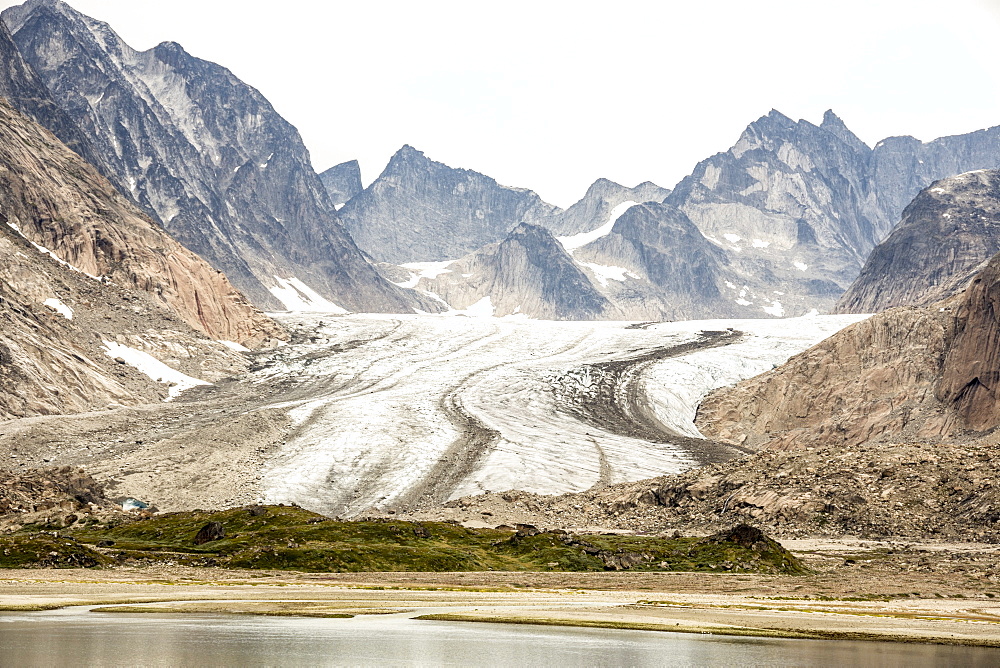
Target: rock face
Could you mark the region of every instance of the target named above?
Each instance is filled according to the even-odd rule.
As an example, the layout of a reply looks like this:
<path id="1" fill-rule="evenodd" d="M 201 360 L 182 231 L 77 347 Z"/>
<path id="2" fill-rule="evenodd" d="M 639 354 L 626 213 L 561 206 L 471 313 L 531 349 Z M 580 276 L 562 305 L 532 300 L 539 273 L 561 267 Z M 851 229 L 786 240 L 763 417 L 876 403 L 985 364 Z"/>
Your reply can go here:
<path id="1" fill-rule="evenodd" d="M 319 176 L 334 206 L 341 206 L 363 190 L 360 168 L 358 160 L 352 160 L 334 166 L 323 172 Z"/>
<path id="2" fill-rule="evenodd" d="M 407 145 L 394 155 L 383 172 L 371 185 L 339 210 L 345 226 L 363 250 L 377 260 L 397 264 L 458 259 L 486 245 L 500 241 L 521 222 L 534 222 L 559 211 L 556 207 L 546 204 L 532 191 L 501 186 L 492 178 L 470 170 L 456 169 L 429 159 L 421 152 Z"/>
<path id="3" fill-rule="evenodd" d="M 76 152 L 87 161 L 99 168 L 107 176 L 106 165 L 91 143 L 80 130 L 72 119 L 52 98 L 45 84 L 29 65 L 24 61 L 6 26 L 0 23 L 0 96 L 6 99 L 14 108 L 51 131 L 67 146 Z"/>
<path id="4" fill-rule="evenodd" d="M 764 295 L 773 286 L 789 295 L 811 295 L 799 307 L 787 309 L 790 316 L 815 308 L 826 310 L 853 279 L 880 233 L 868 204 L 873 198 L 866 174 L 871 151 L 842 125 L 839 119 L 829 112 L 822 126 L 790 119 L 774 111 L 751 124 L 733 147 L 698 164 L 691 176 L 682 179 L 666 201 L 684 212 L 707 238 L 746 265 L 755 265 L 748 273 L 749 288 Z"/>
<path id="5" fill-rule="evenodd" d="M 702 162 L 673 191 L 665 201 L 681 209 L 707 238 L 727 252 L 734 264 L 742 265 L 748 290 L 763 295 L 777 291 L 801 297 L 796 304 L 790 297 L 783 300 L 786 315 L 796 315 L 812 308 L 827 310 L 856 276 L 872 249 L 888 234 L 913 196 L 933 181 L 970 170 L 1000 166 L 1000 127 L 923 143 L 911 137 L 888 138 L 870 149 L 829 110 L 820 125 L 792 120 L 774 111 L 751 124 L 733 147 Z"/>
<path id="6" fill-rule="evenodd" d="M 878 438 L 898 438 L 940 434 L 944 426 L 934 388 L 941 377 L 943 359 L 955 336 L 955 318 L 952 310 L 903 308 L 890 310 L 849 327 L 769 372 L 709 395 L 700 405 L 696 425 L 705 436 L 751 448 L 802 448 L 835 441 L 848 448 Z"/>
<path id="7" fill-rule="evenodd" d="M 950 428 L 980 431 L 991 430 L 1000 425 L 1000 256 L 994 256 L 983 271 L 976 276 L 966 291 L 956 314 L 956 335 L 944 361 L 942 377 L 936 388 L 936 398 L 948 408 L 951 419 Z"/>
<path id="8" fill-rule="evenodd" d="M 45 130 L 0 101 L 0 219 L 27 240 L 52 252 L 55 256 L 83 272 L 147 294 L 182 318 L 187 324 L 213 338 L 234 341 L 252 348 L 285 336 L 278 326 L 250 305 L 229 283 L 225 277 L 175 241 L 127 200 L 90 166 Z"/>
<path id="9" fill-rule="evenodd" d="M 435 293 L 457 309 L 489 310 L 496 316 L 523 314 L 537 318 L 557 320 L 589 320 L 608 316 L 613 310 L 611 303 L 594 288 L 586 276 L 547 229 L 522 222 L 503 241 L 489 245 L 462 259 L 442 267 L 443 272 L 433 278 L 418 279 L 417 288 Z"/>
<path id="10" fill-rule="evenodd" d="M 979 170 L 940 180 L 921 191 L 905 210 L 901 222 L 885 240 L 876 247 L 869 257 L 858 278 L 838 302 L 837 311 L 848 313 L 872 313 L 903 305 L 927 305 L 963 291 L 973 277 L 1000 248 L 1000 170 Z"/>
<path id="11" fill-rule="evenodd" d="M 594 280 L 630 319 L 676 319 L 734 315 L 742 310 L 740 305 L 723 298 L 722 290 L 727 279 L 733 275 L 726 254 L 703 236 L 683 212 L 669 205 L 650 202 L 631 207 L 616 220 L 610 232 L 575 251 L 573 258 L 592 275 Z"/>
<path id="12" fill-rule="evenodd" d="M 268 101 L 221 66 L 189 56 L 177 43 L 165 42 L 146 52 L 134 51 L 108 25 L 82 15 L 58 0 L 32 0 L 1 14 L 25 60 L 34 68 L 52 95 L 93 144 L 105 164 L 132 197 L 173 235 L 224 273 L 255 303 L 268 309 L 326 307 L 325 299 L 351 310 L 411 311 L 417 299 L 383 280 L 363 257 L 340 225 L 323 185 L 312 169 L 307 152 L 296 130 L 275 112 Z"/>
<path id="13" fill-rule="evenodd" d="M 565 210 L 543 219 L 538 222 L 559 236 L 565 236 L 591 232 L 606 224 L 611 223 L 625 210 L 621 208 L 628 203 L 637 204 L 648 202 L 662 202 L 671 191 L 650 182 L 645 182 L 633 188 L 628 188 L 607 179 L 601 178 L 591 185 L 582 199 Z"/>
<path id="14" fill-rule="evenodd" d="M 130 366 L 116 362 L 111 353 L 114 346 L 125 346 L 152 356 L 187 375 L 211 381 L 239 372 L 246 366 L 245 358 L 209 337 L 256 347 L 288 337 L 276 324 L 252 307 L 220 273 L 168 236 L 91 167 L 47 131 L 0 100 L 0 270 L 0 419 L 101 409 L 114 404 L 136 404 L 165 397 L 166 388 Z"/>
<path id="15" fill-rule="evenodd" d="M 698 410 L 697 426 L 706 436 L 755 448 L 787 449 L 836 443 L 845 448 L 875 441 L 968 438 L 971 432 L 987 432 L 1000 424 L 1000 254 L 977 275 L 964 293 L 925 308 L 903 307 L 883 312 L 845 329 L 816 346 L 796 356 L 777 369 L 708 395 Z"/>

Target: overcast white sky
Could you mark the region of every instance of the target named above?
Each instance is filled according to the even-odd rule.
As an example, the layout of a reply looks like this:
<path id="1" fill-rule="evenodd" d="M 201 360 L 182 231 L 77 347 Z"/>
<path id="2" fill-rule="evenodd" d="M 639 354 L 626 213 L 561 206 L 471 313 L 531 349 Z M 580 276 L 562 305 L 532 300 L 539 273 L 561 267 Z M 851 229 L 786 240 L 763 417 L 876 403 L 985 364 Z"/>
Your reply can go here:
<path id="1" fill-rule="evenodd" d="M 261 91 L 303 135 L 318 172 L 338 162 L 359 158 L 366 183 L 375 178 L 394 151 L 407 142 L 439 161 L 489 174 L 504 184 L 531 188 L 552 203 L 567 207 L 599 176 L 632 186 L 647 179 L 671 187 L 700 160 L 733 144 L 746 125 L 772 108 L 817 123 L 830 107 L 869 145 L 891 134 L 910 134 L 924 140 L 1000 124 L 1000 77 L 996 47 L 1000 33 L 1000 0 L 806 1 L 612 2 L 391 0 L 342 2 L 226 0 L 70 0 L 78 10 L 108 22 L 132 47 L 144 49 L 166 40 L 177 41 L 195 56 L 218 62 Z M 0 0 L 0 8 L 20 3 Z"/>

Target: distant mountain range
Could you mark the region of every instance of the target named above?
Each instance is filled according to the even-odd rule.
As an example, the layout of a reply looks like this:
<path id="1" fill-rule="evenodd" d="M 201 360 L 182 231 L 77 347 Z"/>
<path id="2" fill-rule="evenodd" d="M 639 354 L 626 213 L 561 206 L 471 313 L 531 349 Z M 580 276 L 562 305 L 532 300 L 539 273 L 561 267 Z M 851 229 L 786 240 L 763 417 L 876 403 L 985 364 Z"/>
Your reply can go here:
<path id="1" fill-rule="evenodd" d="M 730 316 L 776 317 L 839 309 L 876 308 L 905 299 L 858 301 L 860 286 L 841 299 L 865 266 L 865 285 L 893 276 L 885 258 L 904 258 L 902 235 L 869 262 L 869 254 L 890 235 L 912 198 L 934 181 L 974 170 L 1000 168 L 1000 127 L 924 142 L 908 137 L 891 137 L 869 148 L 830 110 L 819 126 L 772 111 L 749 125 L 730 149 L 705 159 L 671 190 L 649 182 L 630 188 L 599 178 L 576 204 L 564 210 L 546 203 L 531 190 L 501 185 L 487 175 L 438 163 L 410 145 L 401 148 L 366 189 L 356 160 L 339 164 L 317 176 L 298 132 L 259 93 L 219 65 L 195 58 L 171 41 L 141 53 L 130 48 L 107 26 L 56 0 L 31 0 L 1 13 L 12 38 L 0 43 L 7 70 L 0 72 L 0 95 L 58 136 L 187 247 L 200 254 L 261 308 L 340 311 L 437 312 L 450 309 L 540 318 L 669 319 Z M 960 253 L 981 263 L 989 258 L 967 244 Z"/>

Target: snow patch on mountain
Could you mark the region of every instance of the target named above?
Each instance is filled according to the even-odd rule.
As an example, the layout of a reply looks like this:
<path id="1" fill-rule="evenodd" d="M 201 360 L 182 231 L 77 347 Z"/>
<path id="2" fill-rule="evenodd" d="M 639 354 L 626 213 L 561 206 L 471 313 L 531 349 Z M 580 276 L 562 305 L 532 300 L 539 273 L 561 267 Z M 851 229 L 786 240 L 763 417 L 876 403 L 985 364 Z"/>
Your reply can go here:
<path id="1" fill-rule="evenodd" d="M 73 310 L 57 298 L 48 298 L 42 304 L 54 310 L 68 320 L 73 320 Z"/>
<path id="2" fill-rule="evenodd" d="M 575 250 L 593 242 L 611 233 L 615 223 L 620 216 L 630 208 L 639 203 L 631 200 L 622 203 L 614 208 L 611 212 L 607 221 L 599 227 L 589 232 L 581 233 L 569 236 L 555 238 L 571 256 Z"/>
<path id="3" fill-rule="evenodd" d="M 324 298 L 318 293 L 296 277 L 284 279 L 274 276 L 279 285 L 268 288 L 271 293 L 285 306 L 288 311 L 313 312 L 319 312 L 339 314 L 347 314 L 347 310 Z"/>
<path id="4" fill-rule="evenodd" d="M 626 268 L 618 266 L 614 266 L 602 265 L 593 263 L 579 262 L 580 265 L 590 270 L 601 285 L 605 287 L 609 285 L 608 281 L 611 280 L 619 282 L 623 282 L 628 278 L 638 279 L 638 276 Z"/>
<path id="5" fill-rule="evenodd" d="M 209 382 L 186 375 L 168 366 L 148 353 L 115 342 L 103 341 L 107 355 L 113 359 L 120 359 L 156 382 L 172 384 L 168 391 L 170 398 L 174 398 L 184 391 L 197 386 L 212 385 Z"/>

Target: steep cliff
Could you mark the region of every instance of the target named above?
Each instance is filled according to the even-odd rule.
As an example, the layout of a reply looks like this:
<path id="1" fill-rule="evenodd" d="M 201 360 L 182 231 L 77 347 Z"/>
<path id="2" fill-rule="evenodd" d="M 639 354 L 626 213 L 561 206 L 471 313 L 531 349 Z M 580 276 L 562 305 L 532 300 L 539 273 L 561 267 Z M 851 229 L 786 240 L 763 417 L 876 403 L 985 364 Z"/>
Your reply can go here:
<path id="1" fill-rule="evenodd" d="M 378 260 L 397 264 L 458 259 L 488 244 L 500 241 L 521 222 L 535 222 L 558 211 L 556 207 L 546 204 L 533 191 L 502 186 L 492 178 L 470 170 L 453 168 L 428 158 L 421 152 L 407 145 L 394 155 L 381 175 L 367 188 L 339 210 L 344 224 L 361 248 Z"/>
<path id="2" fill-rule="evenodd" d="M 432 278 L 416 278 L 416 288 L 434 293 L 457 309 L 466 309 L 498 316 L 521 314 L 535 318 L 557 320 L 592 320 L 614 314 L 611 303 L 597 290 L 549 231 L 539 226 L 522 223 L 509 233 L 503 241 L 489 245 L 466 257 L 449 264 L 441 263 L 441 272 Z"/>
<path id="3" fill-rule="evenodd" d="M 178 44 L 167 41 L 145 52 L 134 51 L 106 24 L 83 15 L 58 0 L 31 0 L 2 14 L 22 55 L 40 76 L 53 97 L 91 141 L 116 180 L 176 238 L 226 274 L 255 303 L 266 308 L 331 308 L 329 301 L 349 310 L 410 311 L 420 300 L 383 280 L 363 257 L 340 224 L 297 131 L 282 118 L 261 94 L 221 66 L 191 56 Z"/>
<path id="4" fill-rule="evenodd" d="M 980 170 L 937 181 L 919 193 L 903 213 L 902 220 L 889 236 L 873 250 L 857 279 L 838 302 L 837 311 L 848 313 L 872 313 L 903 305 L 926 305 L 960 292 L 993 255 L 1000 251 L 1000 170 Z"/>
<path id="5" fill-rule="evenodd" d="M 0 22 L 0 97 L 4 98 L 16 109 L 51 131 L 66 145 L 107 175 L 107 169 L 102 158 L 66 111 L 53 99 L 44 83 L 31 67 L 23 59 L 6 26 Z"/>
<path id="6" fill-rule="evenodd" d="M 58 258 L 88 274 L 148 293 L 194 328 L 211 337 L 255 347 L 284 335 L 278 326 L 254 308 L 229 283 L 225 277 L 167 235 L 76 154 L 65 147 L 56 137 L 0 101 L 0 218 L 29 241 L 54 253 Z"/>
<path id="7" fill-rule="evenodd" d="M 332 204 L 339 207 L 363 190 L 360 168 L 358 160 L 354 160 L 336 165 L 323 172 L 319 176 L 330 197 Z"/>
<path id="8" fill-rule="evenodd" d="M 172 239 L 76 154 L 50 133 L 0 99 L 0 345 L 0 419 L 103 409 L 111 405 L 144 403 L 167 397 L 167 388 L 158 378 L 179 387 L 217 380 L 245 369 L 248 360 L 231 348 L 262 346 L 286 337 L 284 331 L 244 300 L 220 273 Z"/>
<path id="9" fill-rule="evenodd" d="M 963 293 L 928 307 L 893 308 L 850 327 L 788 361 L 778 369 L 710 394 L 698 410 L 697 426 L 707 436 L 756 448 L 794 448 L 832 444 L 848 447 L 871 441 L 970 438 L 1000 425 L 1000 257 L 994 256 Z"/>

